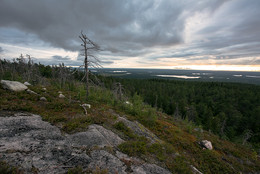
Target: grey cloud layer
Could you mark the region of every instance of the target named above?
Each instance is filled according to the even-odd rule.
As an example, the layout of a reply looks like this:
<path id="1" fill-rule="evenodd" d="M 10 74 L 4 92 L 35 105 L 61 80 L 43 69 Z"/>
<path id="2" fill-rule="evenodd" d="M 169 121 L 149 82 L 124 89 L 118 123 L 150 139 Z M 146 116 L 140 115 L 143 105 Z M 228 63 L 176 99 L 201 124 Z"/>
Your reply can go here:
<path id="1" fill-rule="evenodd" d="M 168 58 L 182 57 L 191 58 L 195 55 L 203 55 L 213 54 L 217 56 L 239 55 L 243 55 L 245 50 L 247 54 L 260 55 L 259 47 L 260 43 L 260 0 L 238 0 L 234 1 L 224 0 L 150 0 L 146 1 L 140 0 L 79 0 L 75 1 L 71 0 L 44 0 L 40 1 L 32 0 L 0 0 L 0 27 L 11 37 L 15 31 L 20 35 L 18 31 L 26 33 L 28 37 L 23 36 L 19 39 L 15 38 L 8 39 L 0 34 L 1 42 L 21 43 L 32 42 L 39 40 L 58 48 L 62 48 L 66 50 L 77 51 L 80 49 L 78 35 L 82 29 L 94 40 L 101 45 L 104 51 L 100 52 L 102 56 L 120 56 L 141 57 L 152 51 L 152 48 L 168 47 L 171 51 L 152 57 L 170 57 Z M 206 39 L 208 41 L 195 41 L 190 45 L 186 47 L 182 53 L 174 53 L 174 46 L 178 45 L 185 44 L 184 33 L 185 26 L 187 18 L 203 11 L 207 11 L 212 18 L 212 23 L 208 26 L 197 32 L 196 35 Z M 53 59 L 66 60 L 60 57 L 54 56 Z M 103 62 L 112 63 L 106 60 Z"/>

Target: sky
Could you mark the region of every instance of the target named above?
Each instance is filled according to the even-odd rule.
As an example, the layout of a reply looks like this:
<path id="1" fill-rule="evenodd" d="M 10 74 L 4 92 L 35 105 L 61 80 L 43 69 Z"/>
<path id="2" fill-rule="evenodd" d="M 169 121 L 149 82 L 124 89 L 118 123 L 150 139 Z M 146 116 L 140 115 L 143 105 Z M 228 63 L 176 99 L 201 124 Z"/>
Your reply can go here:
<path id="1" fill-rule="evenodd" d="M 139 68 L 186 69 L 221 70 L 260 71 L 260 0 L 134 0 L 0 0 L 0 59 L 15 59 L 21 54 L 29 54 L 35 62 L 51 65 L 62 63 L 68 66 L 78 66 L 83 64 L 83 59 L 80 53 L 82 48 L 79 36 L 82 31 L 93 41 L 99 45 L 101 49 L 96 54 L 104 68 Z"/>

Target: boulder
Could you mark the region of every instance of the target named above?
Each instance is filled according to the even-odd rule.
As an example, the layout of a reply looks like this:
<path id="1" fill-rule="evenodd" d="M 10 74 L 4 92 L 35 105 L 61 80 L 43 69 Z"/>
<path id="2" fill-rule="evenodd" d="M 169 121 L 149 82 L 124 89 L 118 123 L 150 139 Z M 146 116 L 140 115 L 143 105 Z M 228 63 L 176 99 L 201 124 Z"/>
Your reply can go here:
<path id="1" fill-rule="evenodd" d="M 58 94 L 60 95 L 57 97 L 61 98 L 65 98 L 66 97 L 62 94 Z"/>
<path id="2" fill-rule="evenodd" d="M 27 89 L 29 88 L 25 85 L 17 81 L 1 80 L 1 84 L 4 89 L 6 89 L 17 92 L 26 90 Z"/>
<path id="3" fill-rule="evenodd" d="M 40 101 L 46 101 L 48 100 L 44 97 L 40 97 Z"/>
<path id="4" fill-rule="evenodd" d="M 32 85 L 28 82 L 24 82 L 24 85 L 29 86 L 30 86 Z"/>
<path id="5" fill-rule="evenodd" d="M 201 145 L 207 149 L 212 150 L 213 148 L 212 143 L 210 141 L 206 140 L 202 140 L 200 143 Z"/>

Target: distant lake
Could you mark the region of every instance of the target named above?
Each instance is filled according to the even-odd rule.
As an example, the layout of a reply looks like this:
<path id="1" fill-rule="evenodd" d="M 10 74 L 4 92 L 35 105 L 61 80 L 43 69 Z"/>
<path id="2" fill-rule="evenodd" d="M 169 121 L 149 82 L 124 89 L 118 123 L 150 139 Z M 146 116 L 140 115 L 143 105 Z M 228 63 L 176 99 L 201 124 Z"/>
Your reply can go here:
<path id="1" fill-rule="evenodd" d="M 181 80 L 196 81 L 209 81 L 228 82 L 247 83 L 260 85 L 260 72 L 255 72 L 233 71 L 215 71 L 193 70 L 188 70 L 154 69 L 121 69 L 117 68 L 117 69 L 104 68 L 102 69 L 98 69 L 96 73 L 120 78 L 125 78 L 148 79 L 154 78 L 167 79 Z"/>

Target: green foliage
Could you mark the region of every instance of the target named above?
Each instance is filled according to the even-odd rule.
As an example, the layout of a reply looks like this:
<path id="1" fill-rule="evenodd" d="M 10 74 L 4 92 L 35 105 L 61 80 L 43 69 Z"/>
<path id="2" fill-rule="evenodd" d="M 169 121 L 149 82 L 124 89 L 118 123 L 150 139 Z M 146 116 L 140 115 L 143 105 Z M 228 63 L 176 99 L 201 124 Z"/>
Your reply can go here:
<path id="1" fill-rule="evenodd" d="M 67 174 L 83 174 L 84 173 L 82 167 L 79 166 L 68 170 Z"/>
<path id="2" fill-rule="evenodd" d="M 125 112 L 131 115 L 135 116 L 136 119 L 146 126 L 151 127 L 152 127 L 155 125 L 157 118 L 157 116 L 156 109 L 146 104 L 144 104 L 142 97 L 140 97 L 136 92 L 133 97 L 130 99 L 131 103 L 130 104 L 122 103 L 118 103 L 118 106 L 120 106 L 120 109 Z"/>
<path id="3" fill-rule="evenodd" d="M 228 164 L 223 162 L 221 158 L 216 152 L 208 150 L 205 150 L 198 154 L 196 158 L 198 162 L 199 167 L 200 165 L 200 170 L 204 173 L 236 173 Z"/>
<path id="4" fill-rule="evenodd" d="M 118 147 L 122 152 L 127 154 L 131 156 L 139 156 L 147 154 L 147 142 L 143 140 L 130 140 L 132 141 L 128 141 L 123 143 L 118 146 Z"/>
<path id="5" fill-rule="evenodd" d="M 0 162 L 0 173 L 3 174 L 23 174 L 23 172 L 16 167 L 11 166 L 6 163 L 7 162 L 1 161 Z"/>
<path id="6" fill-rule="evenodd" d="M 115 100 L 115 98 L 113 94 L 110 90 L 105 89 L 103 88 L 98 87 L 94 88 L 91 88 L 90 91 L 89 97 L 89 101 L 98 102 L 105 103 L 110 105 L 114 105 L 113 104 Z"/>
<path id="7" fill-rule="evenodd" d="M 86 130 L 88 125 L 89 125 L 93 122 L 91 118 L 89 117 L 84 116 L 76 118 L 70 120 L 66 122 L 65 123 L 62 129 L 64 131 L 70 133 L 74 133 L 72 132 L 78 131 L 83 129 L 83 130 L 85 129 Z"/>
<path id="8" fill-rule="evenodd" d="M 113 127 L 122 132 L 127 136 L 130 138 L 132 138 L 132 139 L 136 137 L 136 135 L 134 135 L 134 134 L 124 123 L 120 121 L 121 122 L 117 122 L 116 125 L 115 123 Z"/>
<path id="9" fill-rule="evenodd" d="M 166 166 L 170 168 L 176 173 L 180 173 L 191 174 L 193 173 L 190 168 L 190 167 L 187 163 L 184 157 L 180 156 L 178 156 L 171 161 L 167 161 L 166 165 L 168 165 Z"/>
<path id="10" fill-rule="evenodd" d="M 133 96 L 132 102 L 133 106 L 129 113 L 135 115 L 144 115 L 142 112 L 143 107 L 140 101 L 143 99 L 147 103 L 151 105 L 162 109 L 165 113 L 191 121 L 198 125 L 202 125 L 205 130 L 210 130 L 222 137 L 226 137 L 231 140 L 234 140 L 240 137 L 244 130 L 248 129 L 252 130 L 254 136 L 253 136 L 247 141 L 254 144 L 255 148 L 259 146 L 260 138 L 260 129 L 258 125 L 260 125 L 260 87 L 255 85 L 229 83 L 213 82 L 199 82 L 181 81 L 152 79 L 144 79 L 140 80 L 136 79 L 117 79 L 124 87 L 127 92 Z M 142 120 L 142 117 L 138 118 Z"/>

